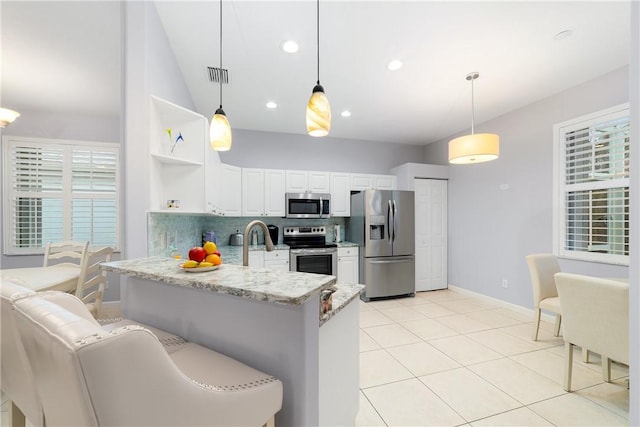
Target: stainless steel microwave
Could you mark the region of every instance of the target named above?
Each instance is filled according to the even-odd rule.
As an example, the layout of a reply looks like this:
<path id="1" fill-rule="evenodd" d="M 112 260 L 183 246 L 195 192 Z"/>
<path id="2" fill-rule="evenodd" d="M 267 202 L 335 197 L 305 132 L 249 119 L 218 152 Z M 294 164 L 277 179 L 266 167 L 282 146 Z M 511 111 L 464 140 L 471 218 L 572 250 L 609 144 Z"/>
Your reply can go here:
<path id="1" fill-rule="evenodd" d="M 286 218 L 308 218 L 312 219 L 317 218 L 330 218 L 330 194 L 320 193 L 313 193 L 308 192 L 304 193 L 286 193 Z"/>

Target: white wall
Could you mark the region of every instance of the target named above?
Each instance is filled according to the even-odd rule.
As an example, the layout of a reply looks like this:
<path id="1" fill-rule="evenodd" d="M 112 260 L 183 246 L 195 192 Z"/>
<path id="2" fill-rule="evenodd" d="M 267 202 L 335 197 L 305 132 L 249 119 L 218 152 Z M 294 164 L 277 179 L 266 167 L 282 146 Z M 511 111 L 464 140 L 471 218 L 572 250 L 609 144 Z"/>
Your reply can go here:
<path id="1" fill-rule="evenodd" d="M 496 161 L 474 165 L 450 165 L 449 174 L 449 284 L 527 307 L 532 307 L 532 294 L 529 275 L 525 260 L 526 254 L 552 251 L 552 157 L 553 138 L 552 129 L 554 124 L 605 108 L 621 104 L 629 100 L 628 71 L 626 67 L 592 81 L 475 127 L 477 133 L 492 132 L 500 134 L 500 158 Z M 580 273 L 607 276 L 627 276 L 628 271 L 626 267 L 561 260 L 563 270 Z M 425 147 L 426 163 L 447 164 L 447 139 Z M 501 288 L 502 279 L 508 280 L 508 289 Z M 509 189 L 500 191 L 499 186 L 507 183 Z"/>
<path id="2" fill-rule="evenodd" d="M 630 404 L 629 425 L 635 426 L 640 425 L 640 332 L 639 326 L 640 322 L 640 265 L 638 256 L 640 248 L 640 195 L 640 145 L 640 95 L 640 2 L 634 1 L 631 7 L 631 43 L 630 54 L 631 58 L 629 78 L 631 113 L 631 165 L 630 169 L 631 179 L 631 198 L 630 249 L 633 261 L 629 267 L 630 279 L 630 394 L 629 400 Z"/>

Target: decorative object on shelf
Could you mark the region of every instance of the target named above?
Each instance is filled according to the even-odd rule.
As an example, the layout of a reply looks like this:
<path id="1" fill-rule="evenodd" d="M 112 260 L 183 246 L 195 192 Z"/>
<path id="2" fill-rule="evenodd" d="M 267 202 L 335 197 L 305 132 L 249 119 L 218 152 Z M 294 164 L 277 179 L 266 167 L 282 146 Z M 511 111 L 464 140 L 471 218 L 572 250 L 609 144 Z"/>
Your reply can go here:
<path id="1" fill-rule="evenodd" d="M 306 124 L 309 135 L 316 137 L 322 137 L 329 134 L 331 123 L 331 113 L 329 101 L 325 94 L 324 89 L 320 84 L 319 73 L 320 63 L 319 48 L 319 0 L 317 0 L 317 82 L 313 89 L 312 94 L 307 106 L 306 115 Z"/>
<path id="2" fill-rule="evenodd" d="M 167 200 L 167 208 L 171 209 L 174 208 L 179 208 L 180 206 L 180 200 L 175 200 L 171 199 L 173 200 Z"/>
<path id="3" fill-rule="evenodd" d="M 220 82 L 220 106 L 215 112 L 210 125 L 210 143 L 212 148 L 217 151 L 226 151 L 230 150 L 232 143 L 232 137 L 230 124 L 222 107 L 222 88 L 223 80 L 228 81 L 227 70 L 224 69 L 222 63 L 222 46 L 223 48 L 222 37 L 223 33 L 222 28 L 222 0 L 220 0 L 220 67 L 218 73 L 213 73 L 213 76 Z"/>
<path id="4" fill-rule="evenodd" d="M 16 118 L 20 116 L 21 115 L 17 112 L 13 110 L 5 108 L 0 108 L 0 128 L 4 128 L 9 124 L 13 122 Z"/>
<path id="5" fill-rule="evenodd" d="M 169 141 L 171 145 L 172 143 L 170 150 L 170 154 L 173 154 L 174 151 L 176 146 L 179 141 L 183 141 L 184 143 L 184 139 L 180 131 L 178 136 L 174 142 L 173 140 L 172 133 L 172 129 L 168 128 L 166 131 L 169 137 Z"/>
<path id="6" fill-rule="evenodd" d="M 468 164 L 485 162 L 497 159 L 499 156 L 499 136 L 496 134 L 474 134 L 474 87 L 473 83 L 480 75 L 476 72 L 472 72 L 467 75 L 465 79 L 471 81 L 472 118 L 471 125 L 471 134 L 453 139 L 449 142 L 449 162 L 453 164 Z"/>

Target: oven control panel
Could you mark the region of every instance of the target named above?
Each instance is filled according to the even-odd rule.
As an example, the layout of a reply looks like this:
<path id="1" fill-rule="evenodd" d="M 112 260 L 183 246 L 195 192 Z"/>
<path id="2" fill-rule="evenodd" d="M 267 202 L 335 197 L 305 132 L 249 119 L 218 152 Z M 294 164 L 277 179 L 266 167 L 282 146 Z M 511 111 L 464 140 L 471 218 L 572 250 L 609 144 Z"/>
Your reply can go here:
<path id="1" fill-rule="evenodd" d="M 298 226 L 285 226 L 283 232 L 285 236 L 290 236 L 294 237 L 297 236 L 301 237 L 312 236 L 326 236 L 326 226 L 306 226 L 302 227 Z"/>

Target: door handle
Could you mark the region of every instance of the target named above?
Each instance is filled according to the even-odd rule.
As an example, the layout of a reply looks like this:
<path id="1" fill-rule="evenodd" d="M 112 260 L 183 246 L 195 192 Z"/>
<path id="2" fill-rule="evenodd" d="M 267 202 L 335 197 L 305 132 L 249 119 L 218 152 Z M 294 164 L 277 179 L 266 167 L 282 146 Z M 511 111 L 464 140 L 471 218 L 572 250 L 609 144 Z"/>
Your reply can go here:
<path id="1" fill-rule="evenodd" d="M 371 260 L 367 261 L 368 263 L 373 264 L 392 264 L 404 262 L 409 262 L 413 260 L 413 258 L 400 258 L 402 259 L 390 260 Z"/>
<path id="2" fill-rule="evenodd" d="M 398 226 L 397 221 L 396 215 L 397 209 L 395 200 L 394 199 L 392 203 L 393 215 L 393 242 L 395 242 L 396 236 L 396 230 Z"/>
<path id="3" fill-rule="evenodd" d="M 387 224 L 387 239 L 389 243 L 392 243 L 392 232 L 391 228 L 392 222 L 389 220 L 391 220 L 392 212 L 392 207 L 391 200 L 388 200 L 387 212 L 387 216 L 386 220 Z"/>

